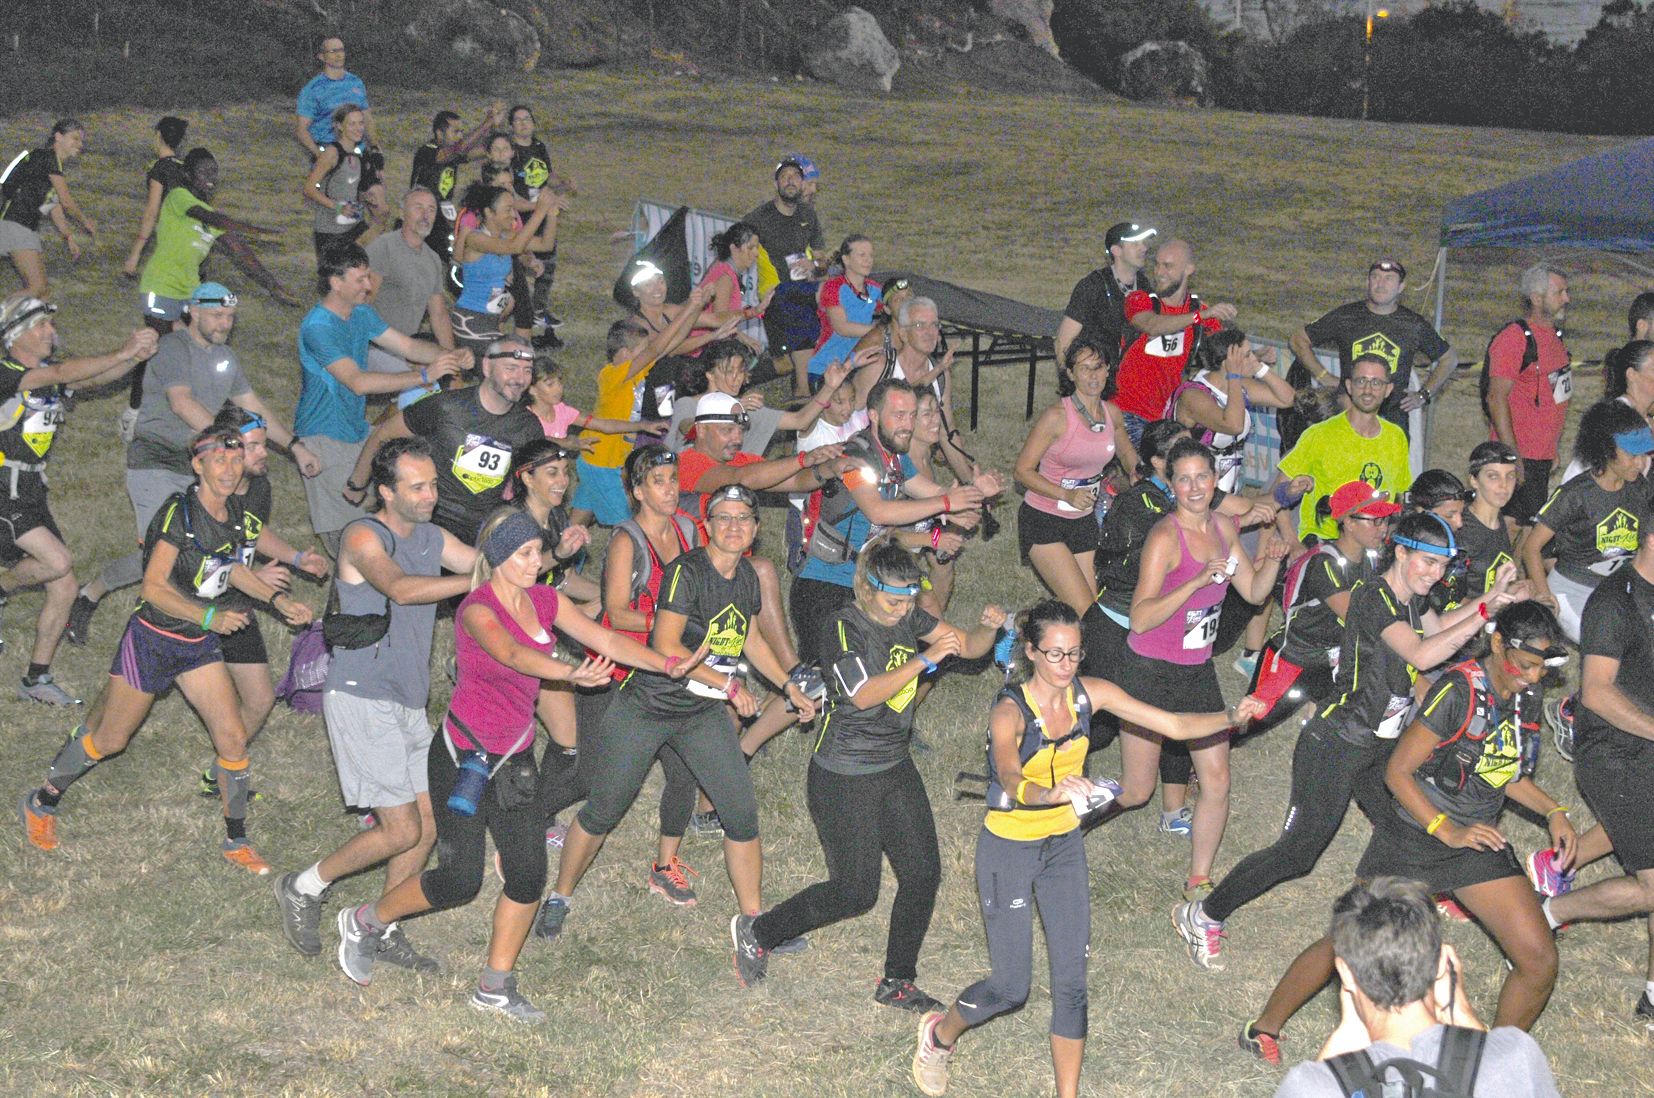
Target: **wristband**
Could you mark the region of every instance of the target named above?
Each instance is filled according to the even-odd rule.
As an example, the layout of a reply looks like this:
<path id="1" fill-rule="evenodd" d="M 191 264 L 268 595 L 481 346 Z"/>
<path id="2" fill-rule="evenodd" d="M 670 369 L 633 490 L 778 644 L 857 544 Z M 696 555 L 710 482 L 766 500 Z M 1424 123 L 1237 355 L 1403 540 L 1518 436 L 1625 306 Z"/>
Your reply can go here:
<path id="1" fill-rule="evenodd" d="M 655 622 L 655 616 L 653 611 L 643 611 L 645 626 L 645 633 L 651 633 Z"/>
<path id="2" fill-rule="evenodd" d="M 731 700 L 737 696 L 741 688 L 740 680 L 731 672 L 726 687 L 726 697 Z"/>
<path id="3" fill-rule="evenodd" d="M 1031 785 L 1031 779 L 1025 779 L 1017 784 L 1015 798 L 1019 803 L 1025 804 L 1029 803 L 1024 798 L 1024 792 L 1027 786 Z"/>
<path id="4" fill-rule="evenodd" d="M 1273 488 L 1271 494 L 1274 500 L 1282 507 L 1291 507 L 1298 499 L 1302 499 L 1301 495 L 1295 499 L 1292 494 L 1292 481 L 1283 481 Z"/>
<path id="5" fill-rule="evenodd" d="M 803 469 L 807 467 L 807 452 L 801 452 L 797 454 L 797 460 L 799 468 Z"/>
<path id="6" fill-rule="evenodd" d="M 944 514 L 951 513 L 951 504 L 948 493 L 944 493 L 942 497 L 943 511 Z"/>
<path id="7" fill-rule="evenodd" d="M 1565 805 L 1558 805 L 1544 815 L 1548 822 L 1551 817 L 1559 813 L 1566 815 L 1570 811 L 1570 807 Z"/>
<path id="8" fill-rule="evenodd" d="M 813 402 L 820 408 L 824 410 L 828 409 L 830 406 L 830 401 L 814 400 Z"/>
<path id="9" fill-rule="evenodd" d="M 669 677 L 679 662 L 682 662 L 682 657 L 674 655 L 666 657 L 664 663 L 664 671 Z"/>
<path id="10" fill-rule="evenodd" d="M 577 429 L 583 429 L 589 425 L 594 417 L 591 413 L 585 413 L 576 425 Z"/>
<path id="11" fill-rule="evenodd" d="M 935 673 L 938 669 L 938 665 L 922 653 L 916 657 L 924 666 L 927 673 Z"/>
<path id="12" fill-rule="evenodd" d="M 206 630 L 210 628 L 210 623 L 216 611 L 216 605 L 209 604 L 203 615 L 200 627 Z"/>
<path id="13" fill-rule="evenodd" d="M 1259 369 L 1251 376 L 1255 379 L 1261 379 L 1267 375 L 1270 371 L 1270 366 L 1267 364 L 1260 364 Z"/>
<path id="14" fill-rule="evenodd" d="M 1478 612 L 1481 619 L 1485 621 L 1489 620 L 1490 616 L 1487 607 L 1487 602 L 1485 600 L 1478 602 Z"/>
<path id="15" fill-rule="evenodd" d="M 298 569 L 303 556 L 303 550 L 296 550 L 290 562 L 291 566 Z"/>
<path id="16" fill-rule="evenodd" d="M 420 375 L 422 383 L 428 385 L 429 381 L 428 372 L 426 368 L 422 366 L 420 370 Z"/>
<path id="17" fill-rule="evenodd" d="M 1434 836 L 1448 818 L 1447 814 L 1443 812 L 1436 815 L 1426 827 L 1426 831 L 1427 835 Z"/>
<path id="18" fill-rule="evenodd" d="M 345 486 L 346 490 L 354 492 L 365 493 L 367 489 L 365 485 L 357 485 L 347 479 Z"/>

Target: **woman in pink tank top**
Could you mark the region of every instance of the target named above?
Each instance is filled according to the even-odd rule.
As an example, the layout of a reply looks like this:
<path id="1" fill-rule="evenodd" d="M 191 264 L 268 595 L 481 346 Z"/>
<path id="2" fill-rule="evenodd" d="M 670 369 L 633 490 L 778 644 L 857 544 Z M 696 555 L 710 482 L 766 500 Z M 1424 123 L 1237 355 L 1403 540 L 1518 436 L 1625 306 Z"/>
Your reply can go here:
<path id="1" fill-rule="evenodd" d="M 1099 528 L 1094 513 L 1105 470 L 1117 457 L 1125 469 L 1135 469 L 1138 458 L 1123 427 L 1120 410 L 1106 398 L 1113 386 L 1112 374 L 1098 342 L 1085 335 L 1072 343 L 1058 372 L 1058 401 L 1039 415 L 1015 464 L 1015 477 L 1026 491 L 1017 516 L 1022 563 L 1031 565 L 1052 593 L 1082 616 L 1097 595 L 1094 560 Z"/>
<path id="2" fill-rule="evenodd" d="M 1211 656 L 1224 600 L 1230 587 L 1255 606 L 1268 598 L 1287 547 L 1271 526 L 1259 536 L 1259 560 L 1255 563 L 1240 542 L 1234 522 L 1210 509 L 1216 481 L 1216 462 L 1210 448 L 1188 439 L 1177 442 L 1168 455 L 1169 480 L 1176 508 L 1153 528 L 1145 543 L 1130 613 L 1131 630 L 1116 681 L 1137 699 L 1160 707 L 1173 700 L 1182 709 L 1208 711 L 1225 707 Z M 1201 792 L 1193 814 L 1191 864 L 1184 895 L 1195 900 L 1211 889 L 1209 874 L 1228 819 L 1229 732 L 1189 744 Z M 1123 805 L 1131 807 L 1147 802 L 1154 790 L 1161 749 L 1161 738 L 1126 724 L 1122 729 Z"/>

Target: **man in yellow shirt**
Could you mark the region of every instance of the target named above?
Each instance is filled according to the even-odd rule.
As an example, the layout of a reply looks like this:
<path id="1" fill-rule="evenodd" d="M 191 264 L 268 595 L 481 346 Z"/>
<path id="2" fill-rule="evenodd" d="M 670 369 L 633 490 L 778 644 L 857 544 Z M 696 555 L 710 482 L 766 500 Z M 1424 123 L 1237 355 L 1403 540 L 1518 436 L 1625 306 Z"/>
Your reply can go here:
<path id="1" fill-rule="evenodd" d="M 1294 447 L 1279 462 L 1278 484 L 1303 476 L 1313 478 L 1314 486 L 1304 494 L 1299 506 L 1298 534 L 1302 537 L 1314 532 L 1326 541 L 1338 537 L 1335 522 L 1317 517 L 1317 504 L 1340 485 L 1360 480 L 1398 500 L 1412 482 L 1407 435 L 1377 413 L 1394 387 L 1387 362 L 1373 354 L 1355 358 L 1342 382 L 1350 404 L 1343 413 L 1306 429 Z"/>

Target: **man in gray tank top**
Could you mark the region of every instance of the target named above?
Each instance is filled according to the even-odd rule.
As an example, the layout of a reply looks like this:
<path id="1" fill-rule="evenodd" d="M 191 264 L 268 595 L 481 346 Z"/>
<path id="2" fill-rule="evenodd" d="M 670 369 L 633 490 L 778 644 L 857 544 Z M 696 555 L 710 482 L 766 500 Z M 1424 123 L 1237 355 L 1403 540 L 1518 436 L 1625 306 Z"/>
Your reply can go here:
<path id="1" fill-rule="evenodd" d="M 342 538 L 336 581 L 340 615 L 389 615 L 382 637 L 361 647 L 333 647 L 323 701 L 327 730 L 345 803 L 373 813 L 375 823 L 305 870 L 279 876 L 274 885 L 286 938 L 302 955 L 320 954 L 319 922 L 324 895 L 332 881 L 386 862 L 386 892 L 422 870 L 436 839 L 425 766 L 433 734 L 426 714 L 436 603 L 468 592 L 475 551 L 430 522 L 436 502 L 436 466 L 424 438 L 392 439 L 375 454 L 368 485 L 377 513 L 347 525 Z M 394 924 L 379 939 L 377 959 L 421 971 L 436 971 L 436 962 L 417 953 Z"/>

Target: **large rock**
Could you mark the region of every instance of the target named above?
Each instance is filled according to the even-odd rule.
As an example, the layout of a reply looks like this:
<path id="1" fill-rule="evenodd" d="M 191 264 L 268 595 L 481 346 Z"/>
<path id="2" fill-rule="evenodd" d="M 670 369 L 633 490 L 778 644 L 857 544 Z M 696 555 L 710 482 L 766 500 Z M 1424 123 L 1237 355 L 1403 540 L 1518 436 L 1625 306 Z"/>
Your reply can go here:
<path id="1" fill-rule="evenodd" d="M 1185 41 L 1146 42 L 1124 55 L 1120 62 L 1121 89 L 1130 98 L 1136 100 L 1171 100 L 1201 103 L 1209 102 L 1207 61 L 1199 51 Z"/>
<path id="2" fill-rule="evenodd" d="M 1050 19 L 1054 9 L 1054 0 L 991 0 L 990 9 L 994 15 L 1021 28 L 1026 32 L 1031 43 L 1055 57 L 1059 55 L 1050 24 Z"/>
<path id="3" fill-rule="evenodd" d="M 448 3 L 428 5 L 405 30 L 409 37 L 424 43 L 445 42 L 457 55 L 503 69 L 532 70 L 538 62 L 541 50 L 539 37 L 530 23 L 521 16 L 481 0 L 452 0 Z"/>
<path id="4" fill-rule="evenodd" d="M 888 93 L 901 63 L 899 53 L 886 37 L 874 16 L 860 7 L 850 7 L 829 20 L 820 30 L 818 43 L 804 55 L 804 67 L 811 76 L 819 80 L 862 91 L 877 89 Z"/>

